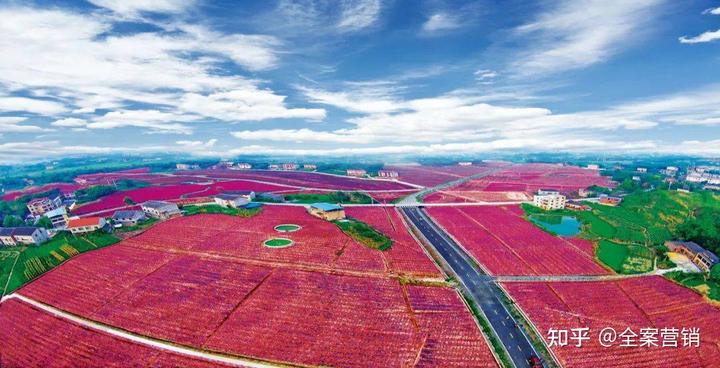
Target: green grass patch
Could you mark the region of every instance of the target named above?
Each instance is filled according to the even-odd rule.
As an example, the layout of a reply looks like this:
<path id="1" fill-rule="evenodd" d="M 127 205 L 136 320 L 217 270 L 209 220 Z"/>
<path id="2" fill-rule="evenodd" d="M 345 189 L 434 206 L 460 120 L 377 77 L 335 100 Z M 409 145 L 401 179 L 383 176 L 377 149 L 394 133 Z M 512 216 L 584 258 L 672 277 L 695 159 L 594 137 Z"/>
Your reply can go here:
<path id="1" fill-rule="evenodd" d="M 320 202 L 350 204 L 369 204 L 373 203 L 373 199 L 366 194 L 359 192 L 347 192 L 337 191 L 339 192 L 321 193 L 302 193 L 288 194 L 284 196 L 285 200 L 289 202 L 307 204 Z"/>
<path id="2" fill-rule="evenodd" d="M 0 257 L 0 287 L 3 291 L 3 295 L 9 294 L 25 284 L 69 259 L 84 252 L 108 246 L 120 240 L 111 234 L 96 232 L 76 236 L 66 232 L 61 232 L 47 242 L 39 246 L 19 246 L 6 250 L 0 251 L 6 255 Z M 16 253 L 17 262 L 13 256 L 7 256 L 8 253 Z"/>
<path id="3" fill-rule="evenodd" d="M 225 207 L 215 204 L 201 206 L 193 205 L 187 205 L 182 208 L 184 215 L 188 216 L 200 214 L 223 214 L 232 216 L 247 217 L 255 216 L 261 212 L 262 207 L 258 207 L 249 209 L 241 208 L 231 208 Z"/>
<path id="4" fill-rule="evenodd" d="M 294 224 L 282 224 L 274 227 L 275 230 L 279 232 L 292 232 L 297 231 L 301 229 L 301 226 Z"/>
<path id="5" fill-rule="evenodd" d="M 681 271 L 674 271 L 663 274 L 663 276 L 675 282 L 692 289 L 701 294 L 706 296 L 710 299 L 720 302 L 720 282 L 706 276 L 706 274 L 700 273 L 685 273 Z"/>
<path id="6" fill-rule="evenodd" d="M 344 233 L 364 245 L 370 248 L 384 251 L 388 249 L 392 246 L 392 240 L 366 223 L 360 221 L 349 217 L 348 219 L 335 221 L 334 222 Z"/>
<path id="7" fill-rule="evenodd" d="M 653 270 L 654 252 L 642 246 L 619 244 L 605 240 L 601 240 L 598 245 L 597 256 L 600 261 L 619 273 L 626 274 L 631 274 L 647 272 Z"/>
<path id="8" fill-rule="evenodd" d="M 294 244 L 292 240 L 284 238 L 272 238 L 263 242 L 263 245 L 269 247 L 275 248 L 279 248 L 288 247 Z"/>

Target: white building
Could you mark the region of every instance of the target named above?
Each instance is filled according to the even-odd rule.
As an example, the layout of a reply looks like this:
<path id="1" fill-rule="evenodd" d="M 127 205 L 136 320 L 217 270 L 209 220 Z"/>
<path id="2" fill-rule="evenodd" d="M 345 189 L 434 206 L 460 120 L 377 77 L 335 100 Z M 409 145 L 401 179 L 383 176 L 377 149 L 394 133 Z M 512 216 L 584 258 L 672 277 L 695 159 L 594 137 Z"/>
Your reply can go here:
<path id="1" fill-rule="evenodd" d="M 460 162 L 458 162 L 458 165 L 461 166 L 471 166 L 472 164 L 472 162 L 464 161 Z"/>
<path id="2" fill-rule="evenodd" d="M 227 193 L 222 193 L 224 194 L 219 194 L 214 196 L 213 198 L 216 203 L 221 206 L 231 208 L 239 208 L 247 205 L 250 201 L 247 196 Z"/>
<path id="3" fill-rule="evenodd" d="M 550 195 L 558 195 L 561 193 L 557 190 L 551 189 L 539 189 L 537 193 L 537 194 L 541 196 Z"/>
<path id="4" fill-rule="evenodd" d="M 304 164 L 303 167 L 306 170 L 317 170 L 317 165 L 313 164 Z"/>
<path id="5" fill-rule="evenodd" d="M 146 219 L 145 215 L 143 211 L 133 210 L 119 210 L 114 213 L 112 219 L 114 223 L 119 224 L 123 226 L 132 226 L 136 225 L 140 221 Z"/>
<path id="6" fill-rule="evenodd" d="M 88 217 L 84 218 L 80 218 L 70 219 L 67 224 L 68 230 L 75 234 L 86 233 L 96 231 L 102 229 L 106 224 L 105 219 L 101 217 Z"/>
<path id="7" fill-rule="evenodd" d="M 50 220 L 52 224 L 55 229 L 61 228 L 65 228 L 69 219 L 66 208 L 63 206 L 47 212 L 43 215 Z"/>
<path id="8" fill-rule="evenodd" d="M 201 168 L 196 164 L 189 164 L 179 163 L 177 164 L 176 165 L 176 169 L 179 170 L 193 170 Z"/>
<path id="9" fill-rule="evenodd" d="M 282 169 L 284 170 L 293 171 L 298 169 L 298 165 L 294 163 L 286 163 L 282 164 Z"/>
<path id="10" fill-rule="evenodd" d="M 27 245 L 39 245 L 50 239 L 50 238 L 47 232 L 44 228 L 34 227 L 15 227 L 13 228 L 0 228 L 0 243 L 6 246 Z"/>
<path id="11" fill-rule="evenodd" d="M 378 175 L 379 177 L 388 178 L 397 178 L 399 175 L 397 171 L 387 170 L 380 170 L 378 171 Z"/>
<path id="12" fill-rule="evenodd" d="M 248 163 L 239 163 L 232 167 L 232 169 L 247 170 L 252 168 L 252 165 Z"/>
<path id="13" fill-rule="evenodd" d="M 178 207 L 175 203 L 160 201 L 151 200 L 144 203 L 141 206 L 142 211 L 149 217 L 157 218 L 162 219 L 166 219 L 181 213 Z"/>
<path id="14" fill-rule="evenodd" d="M 587 169 L 592 170 L 599 170 L 600 168 L 598 164 L 588 164 L 587 167 Z"/>
<path id="15" fill-rule="evenodd" d="M 647 168 L 643 167 L 637 167 L 636 170 L 637 172 L 642 173 L 647 173 Z"/>
<path id="16" fill-rule="evenodd" d="M 533 204 L 538 207 L 546 210 L 550 210 L 561 209 L 565 208 L 566 202 L 566 198 L 564 195 L 556 194 L 552 194 L 542 195 L 538 194 L 534 196 Z"/>
<path id="17" fill-rule="evenodd" d="M 347 168 L 346 173 L 349 176 L 358 177 L 362 177 L 366 175 L 367 174 L 366 170 L 360 169 L 348 169 Z"/>

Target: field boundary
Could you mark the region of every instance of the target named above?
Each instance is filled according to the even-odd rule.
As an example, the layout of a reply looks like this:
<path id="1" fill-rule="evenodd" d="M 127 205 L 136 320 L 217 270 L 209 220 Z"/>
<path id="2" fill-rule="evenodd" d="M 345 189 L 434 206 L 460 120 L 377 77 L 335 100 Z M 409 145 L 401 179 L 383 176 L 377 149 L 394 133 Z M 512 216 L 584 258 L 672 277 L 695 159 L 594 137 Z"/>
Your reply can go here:
<path id="1" fill-rule="evenodd" d="M 120 328 L 91 320 L 24 296 L 16 293 L 14 293 L 2 298 L 1 303 L 11 299 L 16 299 L 55 317 L 72 322 L 86 328 L 136 343 L 186 356 L 197 358 L 213 362 L 217 362 L 245 368 L 264 368 L 307 367 L 300 365 L 292 365 L 284 363 L 267 362 L 259 360 L 237 356 L 207 351 L 171 342 L 133 333 Z"/>

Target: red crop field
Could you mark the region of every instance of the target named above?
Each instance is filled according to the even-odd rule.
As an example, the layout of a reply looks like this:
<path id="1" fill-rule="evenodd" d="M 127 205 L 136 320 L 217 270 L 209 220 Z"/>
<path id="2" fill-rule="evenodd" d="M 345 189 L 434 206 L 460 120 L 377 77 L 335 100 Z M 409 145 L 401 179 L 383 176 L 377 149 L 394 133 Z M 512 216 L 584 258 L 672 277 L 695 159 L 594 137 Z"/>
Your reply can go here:
<path id="1" fill-rule="evenodd" d="M 616 281 L 599 282 L 507 283 L 503 285 L 530 318 L 549 343 L 547 332 L 550 328 L 563 329 L 590 327 L 590 341 L 584 341 L 582 348 L 572 345 L 552 348 L 565 367 L 581 367 L 591 365 L 615 368 L 654 367 L 710 367 L 720 361 L 720 326 L 716 323 L 720 318 L 720 309 L 705 302 L 702 297 L 690 290 L 657 276 Z M 638 335 L 641 328 L 677 328 L 679 332 L 684 328 L 700 328 L 700 347 L 683 347 L 681 335 L 677 339 L 679 347 L 647 346 L 625 347 L 619 345 L 622 340 L 609 347 L 602 347 L 598 340 L 599 331 L 607 327 L 614 328 L 619 334 L 629 327 Z"/>
<path id="2" fill-rule="evenodd" d="M 103 197 L 96 201 L 82 205 L 75 209 L 73 213 L 79 215 L 102 211 L 126 206 L 124 200 L 126 197 L 131 198 L 134 202 L 139 204 L 149 200 L 163 200 L 176 199 L 188 194 L 203 191 L 207 186 L 192 184 L 178 185 L 156 186 L 146 187 L 124 191 L 116 192 Z"/>
<path id="3" fill-rule="evenodd" d="M 404 274 L 431 276 L 440 276 L 440 272 L 433 262 L 414 239 L 410 234 L 404 225 L 400 215 L 394 208 L 374 207 L 346 207 L 346 214 L 369 224 L 383 233 L 394 241 L 393 245 L 386 251 L 382 254 L 389 260 L 390 267 L 393 271 Z"/>
<path id="4" fill-rule="evenodd" d="M 371 250 L 353 241 L 333 224 L 308 215 L 302 206 L 281 206 L 265 205 L 260 215 L 248 218 L 234 217 L 219 215 L 205 215 L 185 217 L 159 224 L 140 235 L 128 241 L 129 245 L 150 249 L 164 249 L 199 252 L 206 254 L 229 256 L 271 263 L 288 263 L 313 268 L 353 270 L 380 273 L 386 272 L 383 259 L 383 252 Z M 288 248 L 276 249 L 260 246 L 264 240 L 277 236 L 285 237 L 294 241 L 294 245 Z M 275 226 L 287 223 L 297 224 L 303 228 L 299 231 L 281 234 L 274 230 Z"/>
<path id="5" fill-rule="evenodd" d="M 580 247 L 562 238 L 551 235 L 541 230 L 518 215 L 515 209 L 497 206 L 466 206 L 462 207 L 429 207 L 428 212 L 474 256 L 490 272 L 497 275 L 560 275 L 564 274 L 587 275 L 609 273 L 593 261 L 592 254 L 588 254 L 585 246 Z"/>
<path id="6" fill-rule="evenodd" d="M 66 320 L 54 317 L 21 301 L 11 299 L 0 304 L 0 326 L 4 326 L 0 331 L 0 367 L 107 367 L 172 366 L 194 368 L 214 367 L 225 366 L 218 363 L 193 358 L 135 343 L 100 332 L 88 329 Z M 5 326 L 14 326 L 6 329 Z"/>
<path id="7" fill-rule="evenodd" d="M 188 195 L 188 197 L 196 197 L 209 196 L 228 191 L 238 191 L 249 190 L 257 192 L 271 192 L 287 190 L 289 187 L 278 185 L 274 185 L 270 184 L 239 180 L 233 180 L 229 181 L 224 181 L 216 182 L 206 187 L 206 190 Z"/>
<path id="8" fill-rule="evenodd" d="M 57 189 L 64 193 L 70 193 L 80 188 L 80 186 L 75 184 L 65 183 L 51 183 L 42 186 L 38 186 L 26 188 L 22 190 L 7 192 L 2 196 L 2 200 L 7 201 L 12 201 L 16 199 L 21 196 L 31 194 L 46 192 L 55 189 Z"/>
<path id="9" fill-rule="evenodd" d="M 265 181 L 282 185 L 288 185 L 303 188 L 330 189 L 344 190 L 379 191 L 413 189 L 412 187 L 393 181 L 381 180 L 363 179 L 309 172 L 291 171 L 268 171 L 260 170 L 244 171 L 222 170 L 204 170 L 194 172 L 205 175 L 212 178 L 235 179 L 241 179 Z"/>
<path id="10" fill-rule="evenodd" d="M 445 202 L 455 203 L 460 202 L 487 201 L 487 202 L 500 201 L 527 200 L 531 194 L 540 189 L 552 189 L 567 193 L 575 192 L 579 189 L 595 185 L 610 187 L 615 185 L 609 177 L 601 176 L 598 171 L 584 169 L 579 167 L 550 164 L 519 164 L 507 167 L 486 177 L 471 180 L 453 187 L 448 188 L 437 194 L 430 195 L 425 200 L 430 203 Z"/>
<path id="11" fill-rule="evenodd" d="M 461 166 L 457 165 L 451 166 L 432 166 L 410 165 L 399 165 L 397 166 L 386 166 L 385 169 L 398 172 L 399 176 L 399 180 L 428 187 L 432 187 L 447 182 L 453 181 L 465 177 L 485 172 L 490 168 L 486 166 Z"/>
<path id="12" fill-rule="evenodd" d="M 124 329 L 133 333 L 210 351 L 294 364 L 348 367 L 401 366 L 494 367 L 496 363 L 472 316 L 453 289 L 423 286 L 403 286 L 384 266 L 414 274 L 439 276 L 438 271 L 400 225 L 397 212 L 374 208 L 357 216 L 382 216 L 373 224 L 397 239 L 397 253 L 384 258 L 384 253 L 355 243 L 332 224 L 310 216 L 300 207 L 266 206 L 259 215 L 249 218 L 214 215 L 198 215 L 161 222 L 139 235 L 112 246 L 83 254 L 50 271 L 18 292 L 22 295 L 89 319 Z M 107 336 L 70 334 L 56 340 L 64 344 L 75 339 L 74 344 L 104 344 Z M 139 349 L 127 362 L 145 359 L 164 365 L 170 359 L 177 364 L 195 366 L 195 361 L 184 362 L 183 357 L 148 357 Z M 277 250 L 263 246 L 261 242 L 269 236 L 283 236 L 295 240 L 295 245 Z M 0 319 L 28 318 L 5 305 L 19 301 L 9 300 L 0 308 Z M 295 232 L 278 234 L 273 228 L 280 223 L 294 223 L 303 227 Z M 50 349 L 67 360 L 82 352 Z M 28 356 L 8 356 L 10 362 L 27 362 Z M 35 348 L 28 343 L 21 353 L 31 355 Z M 40 342 L 39 346 L 52 348 L 54 340 Z M 49 336 L 69 328 L 61 328 L 41 336 Z M 14 336 L 0 333 L 0 337 L 14 341 Z M 437 306 L 429 305 L 430 298 L 438 298 Z M 32 335 L 27 330 L 12 333 Z"/>

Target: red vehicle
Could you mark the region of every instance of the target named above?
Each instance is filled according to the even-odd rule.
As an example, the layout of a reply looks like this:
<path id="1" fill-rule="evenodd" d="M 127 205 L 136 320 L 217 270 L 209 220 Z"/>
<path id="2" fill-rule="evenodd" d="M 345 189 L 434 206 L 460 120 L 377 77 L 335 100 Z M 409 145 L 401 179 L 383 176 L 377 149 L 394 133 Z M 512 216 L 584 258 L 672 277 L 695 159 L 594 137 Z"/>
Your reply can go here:
<path id="1" fill-rule="evenodd" d="M 543 368 L 543 365 L 541 361 L 538 357 L 533 355 L 529 359 L 528 357 L 528 361 L 529 367 L 534 368 Z"/>

